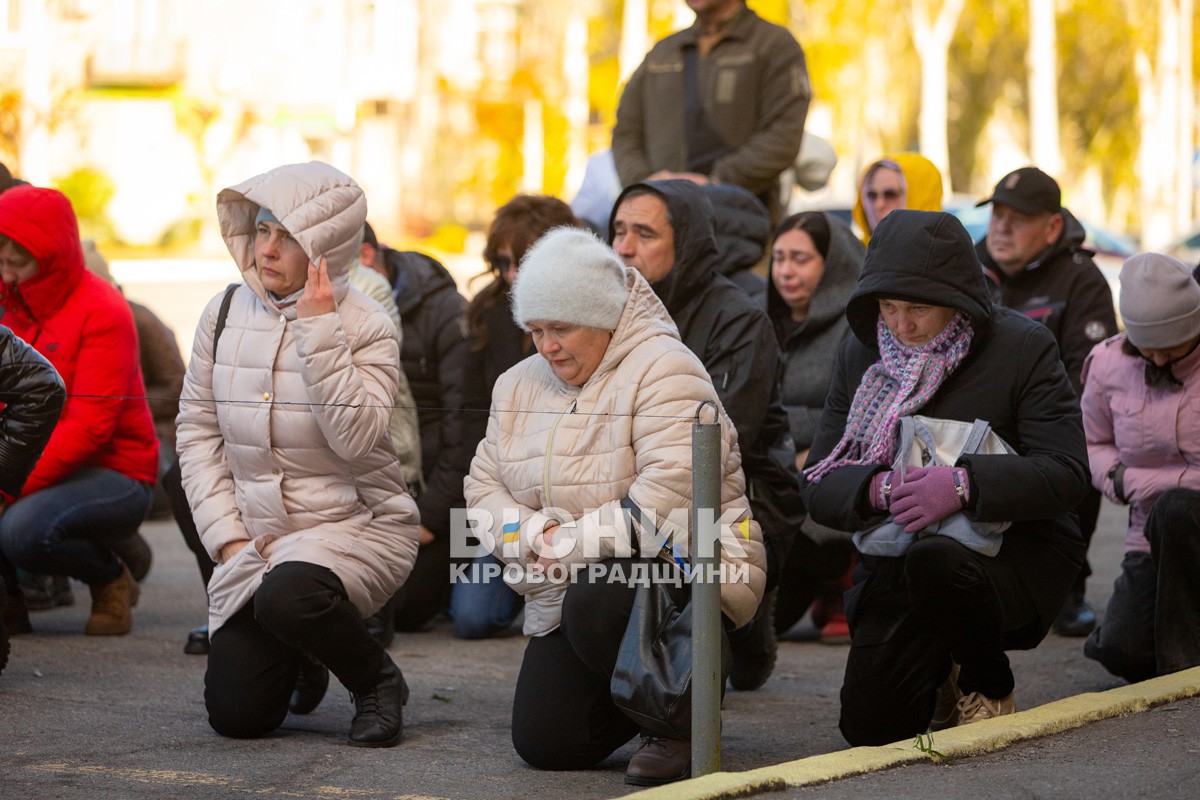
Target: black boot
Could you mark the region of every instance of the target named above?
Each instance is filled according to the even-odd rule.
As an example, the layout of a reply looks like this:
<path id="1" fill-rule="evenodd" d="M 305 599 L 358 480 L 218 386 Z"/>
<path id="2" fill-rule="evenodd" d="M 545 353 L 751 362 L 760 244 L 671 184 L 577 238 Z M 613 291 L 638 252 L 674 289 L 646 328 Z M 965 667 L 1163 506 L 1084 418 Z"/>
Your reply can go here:
<path id="1" fill-rule="evenodd" d="M 374 614 L 366 618 L 364 622 L 370 634 L 382 648 L 386 649 L 390 646 L 394 638 L 396 609 L 396 595 L 394 595 Z"/>
<path id="2" fill-rule="evenodd" d="M 348 736 L 348 743 L 353 746 L 368 747 L 390 747 L 399 743 L 403 730 L 403 706 L 408 702 L 409 690 L 400 669 L 389 657 L 385 656 L 385 664 L 378 677 L 377 683 L 370 690 L 352 694 L 356 709 Z"/>
<path id="3" fill-rule="evenodd" d="M 329 671 L 324 665 L 305 656 L 298 674 L 294 689 L 289 702 L 289 711 L 294 714 L 301 715 L 310 713 L 319 705 L 327 690 L 329 682 Z"/>

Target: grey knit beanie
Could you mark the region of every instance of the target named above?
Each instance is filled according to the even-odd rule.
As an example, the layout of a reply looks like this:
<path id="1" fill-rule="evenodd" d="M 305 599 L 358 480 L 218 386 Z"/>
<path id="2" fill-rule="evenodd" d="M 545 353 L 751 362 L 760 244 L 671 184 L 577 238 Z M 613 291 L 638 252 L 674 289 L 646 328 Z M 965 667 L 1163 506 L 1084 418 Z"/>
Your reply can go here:
<path id="1" fill-rule="evenodd" d="M 544 234 L 522 259 L 512 291 L 512 307 L 514 320 L 523 327 L 531 321 L 559 322 L 615 331 L 629 296 L 626 286 L 626 268 L 614 252 L 591 233 L 574 227 L 558 227 Z"/>
<path id="2" fill-rule="evenodd" d="M 1200 286 L 1192 276 L 1188 267 L 1176 259 L 1157 253 L 1141 253 L 1128 258 L 1121 270 L 1119 307 L 1129 342 L 1138 348 L 1169 349 L 1191 341 L 1200 335 Z"/>

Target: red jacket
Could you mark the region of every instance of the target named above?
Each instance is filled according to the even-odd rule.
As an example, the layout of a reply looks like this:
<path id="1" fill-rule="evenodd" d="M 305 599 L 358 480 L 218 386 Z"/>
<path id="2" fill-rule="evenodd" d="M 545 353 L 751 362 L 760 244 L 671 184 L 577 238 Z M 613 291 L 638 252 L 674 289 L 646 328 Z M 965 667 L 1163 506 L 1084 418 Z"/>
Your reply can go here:
<path id="1" fill-rule="evenodd" d="M 158 444 L 143 387 L 135 328 L 129 305 L 115 288 L 86 270 L 75 215 L 67 198 L 56 190 L 21 185 L 0 195 L 0 233 L 25 247 L 38 260 L 38 273 L 16 286 L 0 285 L 2 322 L 49 360 L 62 376 L 68 395 L 60 420 L 23 490 L 22 497 L 63 481 L 80 468 L 91 466 L 107 468 L 151 484 L 157 477 Z"/>

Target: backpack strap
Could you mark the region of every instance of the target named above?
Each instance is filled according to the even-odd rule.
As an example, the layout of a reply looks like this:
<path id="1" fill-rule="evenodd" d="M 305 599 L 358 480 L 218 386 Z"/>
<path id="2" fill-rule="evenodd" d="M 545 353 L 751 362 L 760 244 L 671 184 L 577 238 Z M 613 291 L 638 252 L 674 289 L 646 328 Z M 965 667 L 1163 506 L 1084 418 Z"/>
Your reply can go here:
<path id="1" fill-rule="evenodd" d="M 214 360 L 216 355 L 217 344 L 225 327 L 233 296 L 241 283 L 232 283 L 226 289 L 218 313 L 214 328 L 212 349 Z"/>

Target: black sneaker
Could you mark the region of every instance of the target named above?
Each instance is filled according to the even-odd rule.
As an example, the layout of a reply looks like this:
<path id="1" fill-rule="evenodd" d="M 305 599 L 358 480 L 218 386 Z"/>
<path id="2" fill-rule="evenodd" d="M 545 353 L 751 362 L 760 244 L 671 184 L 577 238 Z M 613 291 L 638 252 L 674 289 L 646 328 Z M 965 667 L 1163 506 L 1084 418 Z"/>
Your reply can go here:
<path id="1" fill-rule="evenodd" d="M 1058 635 L 1066 637 L 1086 637 L 1096 626 L 1096 614 L 1082 593 L 1071 592 L 1052 626 Z"/>
<path id="2" fill-rule="evenodd" d="M 754 690 L 762 686 L 772 674 L 777 659 L 777 641 L 774 620 L 774 611 L 778 589 L 772 589 L 764 597 L 752 620 L 752 627 L 745 636 L 731 642 L 732 664 L 729 676 L 730 685 L 735 689 L 747 691 Z"/>
<path id="3" fill-rule="evenodd" d="M 70 606 L 74 604 L 74 595 L 68 577 L 61 575 L 47 575 L 25 572 L 19 577 L 19 584 L 25 599 L 25 607 L 29 610 L 46 610 L 61 606 Z"/>
<path id="4" fill-rule="evenodd" d="M 210 649 L 209 634 L 209 630 L 207 625 L 190 630 L 184 649 L 184 653 L 192 655 L 207 655 Z"/>

